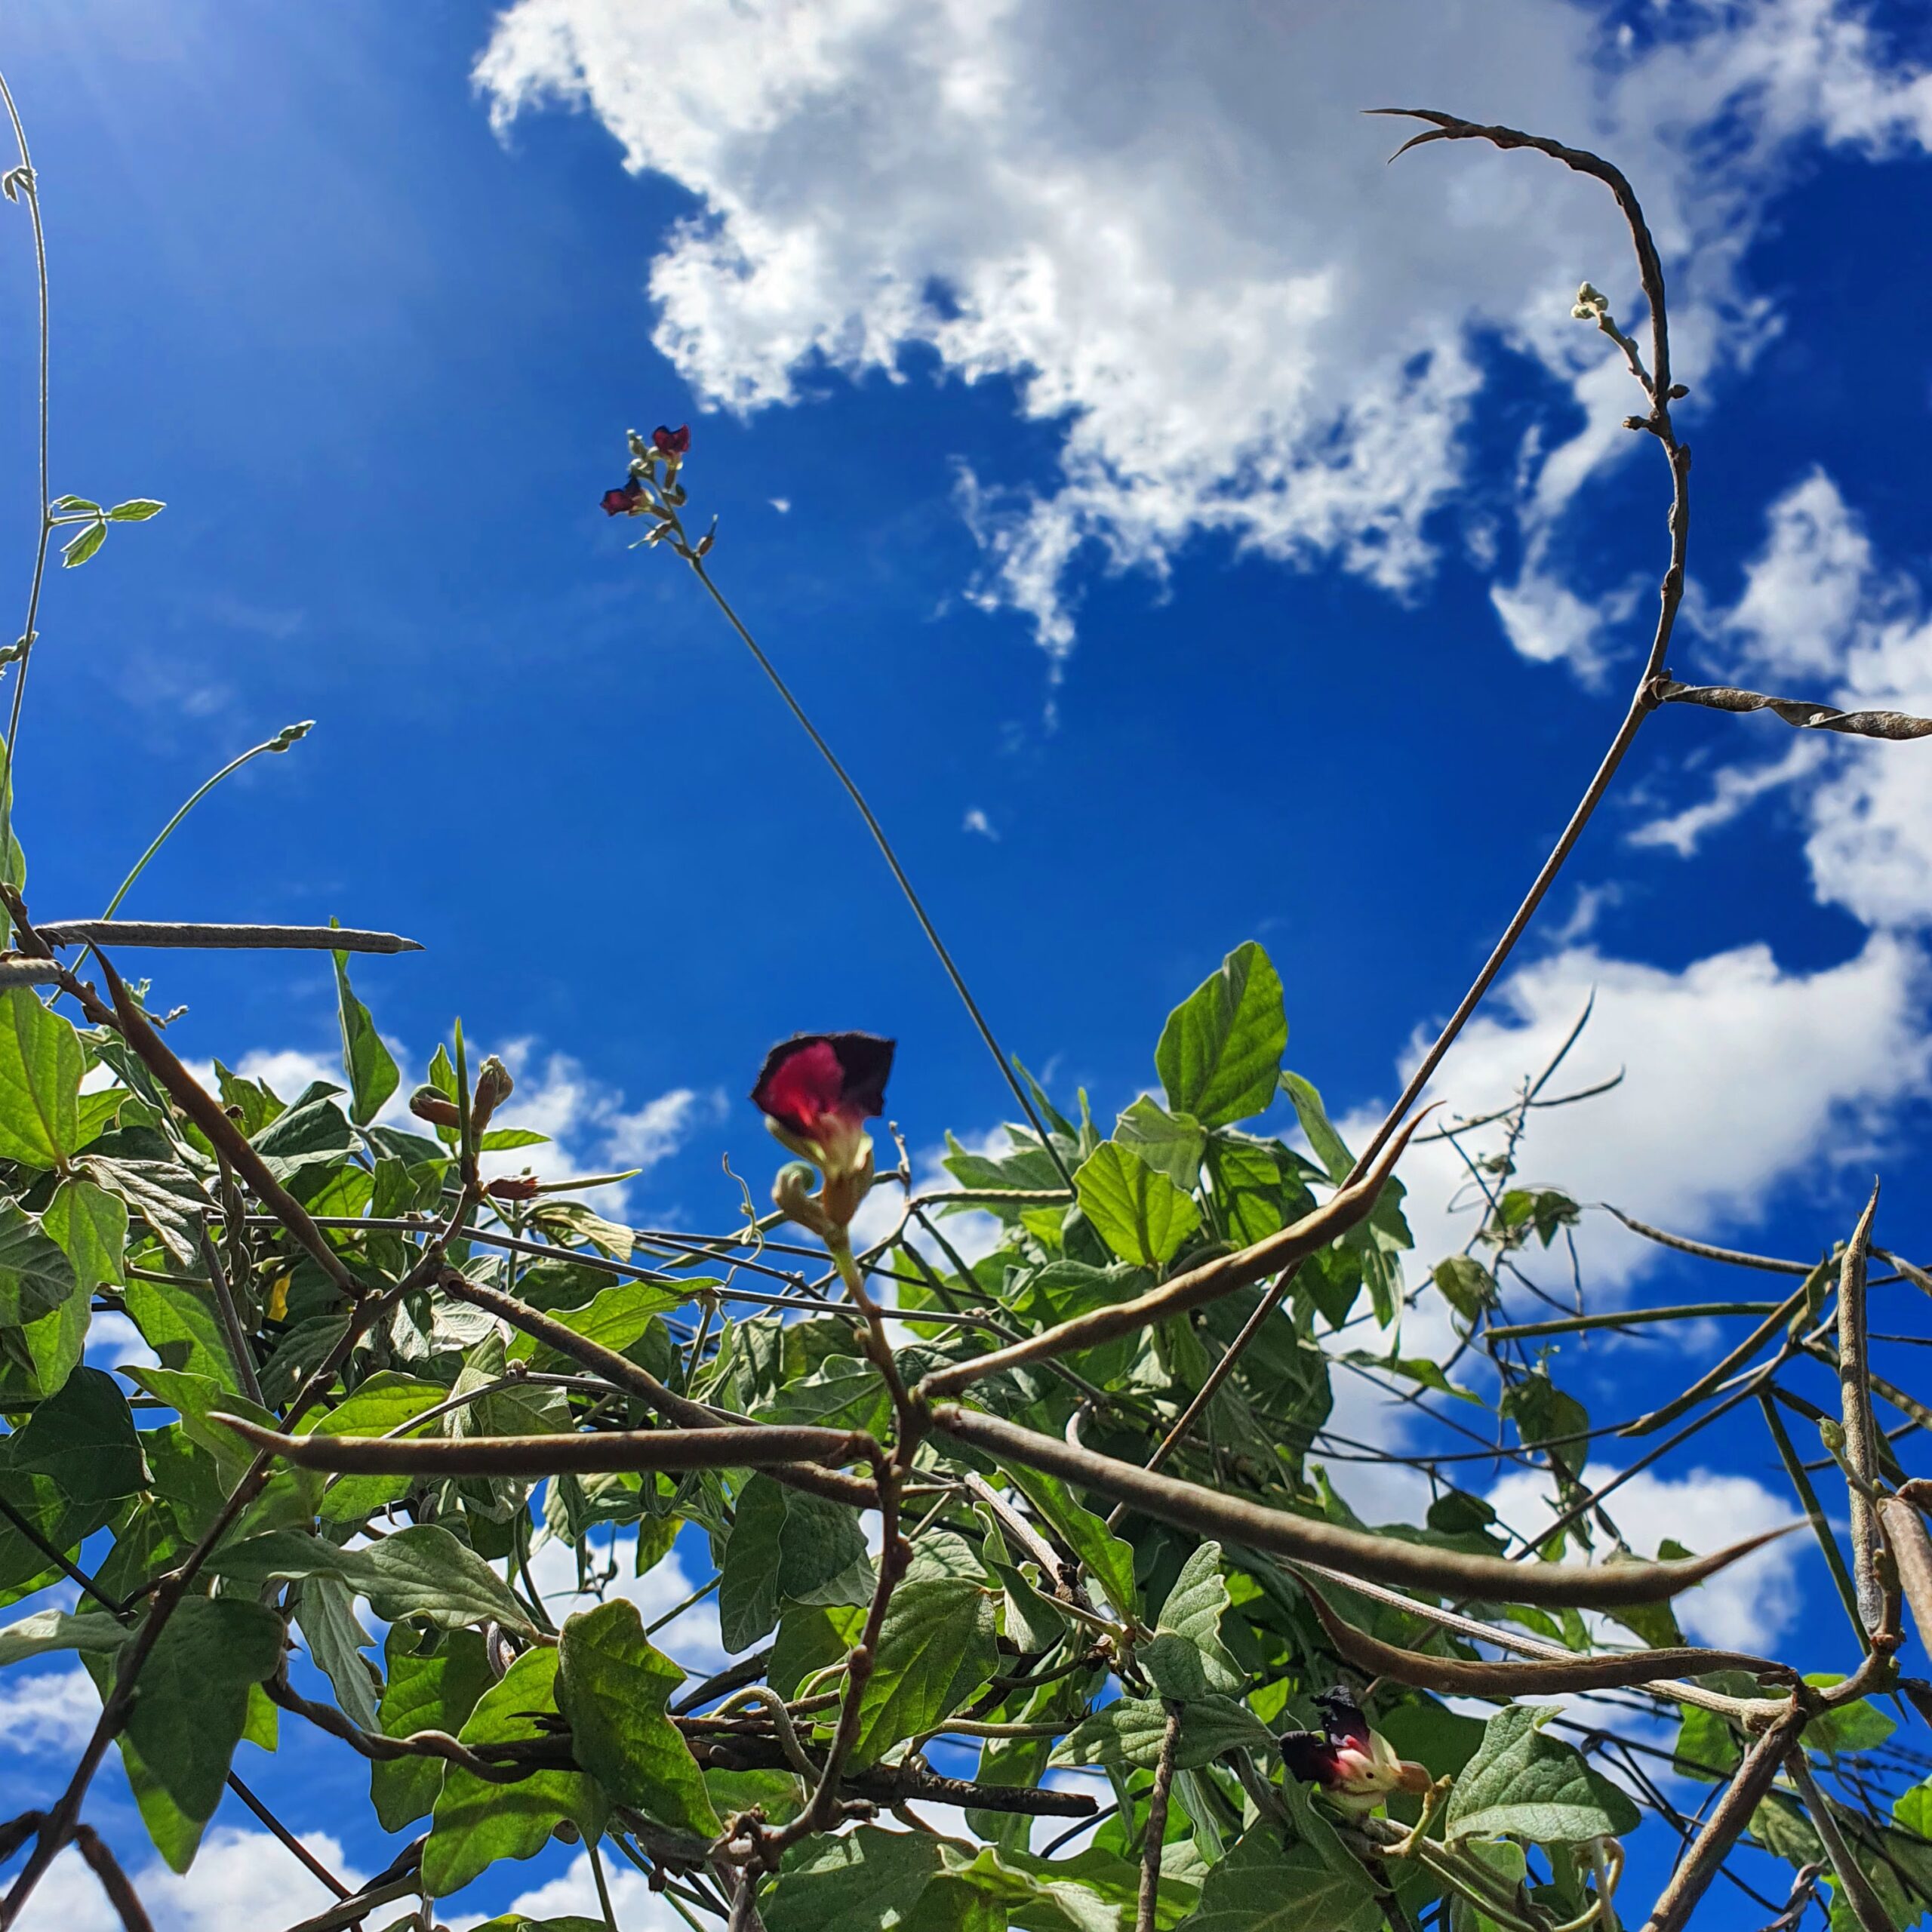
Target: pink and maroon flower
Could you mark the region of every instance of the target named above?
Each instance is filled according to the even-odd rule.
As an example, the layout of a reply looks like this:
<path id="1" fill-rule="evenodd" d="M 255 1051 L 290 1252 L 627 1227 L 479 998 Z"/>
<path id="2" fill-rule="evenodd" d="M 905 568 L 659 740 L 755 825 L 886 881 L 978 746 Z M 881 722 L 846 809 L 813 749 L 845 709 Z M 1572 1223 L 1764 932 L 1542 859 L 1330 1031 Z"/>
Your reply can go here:
<path id="1" fill-rule="evenodd" d="M 820 1168 L 828 1177 L 852 1171 L 870 1147 L 863 1122 L 882 1113 L 896 1042 L 867 1033 L 854 1032 L 835 1034 L 801 1034 L 774 1048 L 766 1057 L 751 1097 L 781 1141 Z"/>
<path id="2" fill-rule="evenodd" d="M 644 494 L 642 483 L 633 476 L 624 487 L 608 490 L 601 499 L 601 506 L 608 515 L 613 516 L 635 513 L 639 509 Z"/>
<path id="3" fill-rule="evenodd" d="M 691 440 L 689 425 L 681 426 L 675 430 L 660 424 L 653 430 L 652 448 L 662 454 L 682 456 L 689 451 Z"/>
<path id="4" fill-rule="evenodd" d="M 1288 1774 L 1302 1781 L 1318 1783 L 1331 1798 L 1350 1810 L 1371 1810 L 1392 1792 L 1426 1792 L 1432 1783 L 1426 1767 L 1399 1758 L 1386 1740 L 1371 1729 L 1358 1702 L 1346 1690 L 1337 1687 L 1318 1694 L 1314 1700 L 1323 1723 L 1321 1731 L 1295 1730 L 1283 1734 L 1279 1743 Z"/>

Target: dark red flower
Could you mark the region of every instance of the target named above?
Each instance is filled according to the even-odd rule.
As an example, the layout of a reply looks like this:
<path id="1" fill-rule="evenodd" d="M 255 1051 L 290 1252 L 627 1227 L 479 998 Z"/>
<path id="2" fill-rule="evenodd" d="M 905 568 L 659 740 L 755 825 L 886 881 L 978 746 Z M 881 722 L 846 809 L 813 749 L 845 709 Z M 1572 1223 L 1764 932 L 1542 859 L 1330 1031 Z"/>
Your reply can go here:
<path id="1" fill-rule="evenodd" d="M 689 451 L 691 435 L 688 425 L 681 426 L 675 430 L 660 424 L 654 430 L 652 438 L 653 447 L 661 454 L 682 455 Z"/>
<path id="2" fill-rule="evenodd" d="M 623 487 L 606 491 L 600 501 L 607 515 L 612 516 L 629 514 L 637 507 L 643 494 L 642 484 L 633 477 Z"/>
<path id="3" fill-rule="evenodd" d="M 1426 1767 L 1399 1758 L 1387 1740 L 1371 1730 L 1355 1698 L 1340 1687 L 1317 1694 L 1314 1700 L 1323 1723 L 1321 1731 L 1293 1730 L 1280 1737 L 1280 1747 L 1288 1774 L 1301 1781 L 1318 1783 L 1331 1798 L 1353 1809 L 1371 1809 L 1392 1791 L 1426 1792 L 1432 1784 Z"/>
<path id="4" fill-rule="evenodd" d="M 527 1174 L 521 1176 L 501 1177 L 488 1183 L 484 1191 L 491 1199 L 508 1201 L 524 1201 L 535 1198 L 542 1185 L 539 1177 Z"/>
<path id="5" fill-rule="evenodd" d="M 774 1048 L 767 1057 L 750 1097 L 786 1143 L 817 1163 L 829 1177 L 851 1168 L 866 1150 L 863 1121 L 881 1114 L 896 1042 L 866 1033 L 854 1032 L 835 1034 L 801 1034 Z"/>

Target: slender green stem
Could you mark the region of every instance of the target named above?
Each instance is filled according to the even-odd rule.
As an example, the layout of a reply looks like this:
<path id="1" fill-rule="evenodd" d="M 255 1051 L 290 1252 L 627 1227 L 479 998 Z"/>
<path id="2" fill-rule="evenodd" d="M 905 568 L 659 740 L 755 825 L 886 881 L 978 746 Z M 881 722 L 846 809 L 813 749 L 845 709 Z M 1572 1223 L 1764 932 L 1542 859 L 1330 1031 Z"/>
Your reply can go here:
<path id="1" fill-rule="evenodd" d="M 1767 1424 L 1785 1469 L 1808 1520 L 1862 1647 L 1869 1651 L 1871 1642 L 1859 1611 L 1852 1580 L 1814 1488 L 1784 1426 L 1770 1392 L 1761 1393 L 1758 1398 Z"/>
<path id="2" fill-rule="evenodd" d="M 310 721 L 285 728 L 270 740 L 255 746 L 225 764 L 194 791 L 169 820 L 125 877 L 100 917 L 112 919 L 122 901 L 151 860 L 195 805 L 226 777 L 261 754 L 283 752 L 312 728 Z M 5 849 L 4 835 L 0 835 L 0 851 Z M 17 706 L 20 689 L 17 685 L 15 697 Z"/>
<path id="3" fill-rule="evenodd" d="M 20 155 L 17 174 L 29 211 L 35 252 L 38 300 L 38 528 L 15 682 L 3 746 L 0 745 L 0 872 L 11 872 L 7 860 L 12 851 L 11 811 L 14 752 L 48 549 L 53 530 L 49 479 L 49 299 L 45 241 L 38 187 L 24 127 L 4 75 L 0 75 L 0 92 Z"/>
<path id="4" fill-rule="evenodd" d="M 586 1834 L 585 1841 L 586 1853 L 593 1877 L 607 1932 L 618 1932 L 617 1923 L 596 1840 Z"/>
<path id="5" fill-rule="evenodd" d="M 692 570 L 843 787 L 863 819 L 928 940 L 1022 1111 L 1068 1188 L 1072 1187 L 1072 1174 L 1052 1141 L 1031 1100 L 925 909 L 879 822 L 857 784 L 697 557 L 688 560 Z"/>

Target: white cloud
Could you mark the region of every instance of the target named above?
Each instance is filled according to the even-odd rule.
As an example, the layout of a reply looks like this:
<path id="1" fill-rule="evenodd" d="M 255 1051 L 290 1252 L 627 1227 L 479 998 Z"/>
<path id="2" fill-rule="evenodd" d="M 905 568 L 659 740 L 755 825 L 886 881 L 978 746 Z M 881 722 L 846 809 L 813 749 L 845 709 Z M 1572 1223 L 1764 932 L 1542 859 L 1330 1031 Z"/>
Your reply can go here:
<path id="1" fill-rule="evenodd" d="M 1915 946 L 1877 934 L 1850 961 L 1811 973 L 1785 971 L 1761 944 L 1697 960 L 1680 972 L 1572 947 L 1516 970 L 1466 1030 L 1430 1089 L 1465 1118 L 1507 1105 L 1560 1045 L 1594 992 L 1593 1016 L 1550 1092 L 1577 1091 L 1624 1071 L 1623 1084 L 1597 1098 L 1536 1113 L 1524 1154 L 1526 1176 L 1567 1187 L 1585 1201 L 1607 1200 L 1653 1223 L 1703 1235 L 1755 1221 L 1774 1187 L 1801 1177 L 1829 1183 L 1850 1158 L 1866 1158 L 1890 1109 L 1924 1087 L 1932 1048 L 1921 1028 L 1926 963 Z M 1461 1248 L 1473 1228 L 1473 1215 L 1450 1211 L 1452 1199 L 1467 1192 L 1468 1171 L 1446 1143 L 1414 1147 L 1401 1167 L 1422 1266 Z M 1601 1214 L 1590 1214 L 1577 1234 L 1588 1284 L 1600 1292 L 1629 1282 L 1657 1259 L 1659 1251 Z M 1358 1136 L 1370 1126 L 1366 1116 L 1349 1124 Z"/>
<path id="2" fill-rule="evenodd" d="M 999 834 L 992 825 L 989 816 L 983 808 L 973 807 L 966 811 L 962 823 L 963 831 L 980 835 L 993 842 L 998 842 Z"/>
<path id="3" fill-rule="evenodd" d="M 1700 610 L 1699 621 L 1709 641 L 1730 657 L 1724 674 L 1782 695 L 1820 700 L 1845 707 L 1932 713 L 1932 623 L 1923 586 L 1879 564 L 1869 536 L 1832 478 L 1814 469 L 1770 506 L 1764 546 L 1747 567 L 1743 591 L 1730 608 Z M 1635 842 L 1668 844 L 1687 857 L 1704 832 L 1736 816 L 1757 796 L 1790 783 L 1801 786 L 1814 895 L 1873 927 L 1907 927 L 1932 922 L 1932 745 L 1805 737 L 1769 764 L 1720 769 L 1707 798 L 1637 830 Z M 1755 716 L 1737 720 L 1740 743 L 1760 745 L 1783 727 Z"/>
<path id="4" fill-rule="evenodd" d="M 1787 748 L 1783 756 L 1764 764 L 1722 767 L 1715 774 L 1707 798 L 1638 826 L 1628 834 L 1629 843 L 1640 847 L 1668 847 L 1682 858 L 1692 857 L 1704 836 L 1740 817 L 1759 798 L 1815 773 L 1826 755 L 1826 746 L 1817 740 L 1799 737 Z"/>
<path id="5" fill-rule="evenodd" d="M 528 1038 L 509 1041 L 497 1051 L 515 1078 L 516 1088 L 493 1123 L 498 1127 L 522 1127 L 549 1135 L 552 1146 L 485 1155 L 481 1164 L 487 1178 L 535 1168 L 548 1180 L 632 1168 L 648 1171 L 675 1153 L 695 1130 L 724 1118 L 726 1109 L 721 1091 L 679 1087 L 627 1111 L 622 1092 L 597 1079 L 574 1057 L 556 1051 L 543 1055 Z M 238 1074 L 264 1082 L 286 1102 L 318 1080 L 342 1088 L 346 1079 L 338 1057 L 296 1049 L 253 1049 L 234 1066 Z M 415 1083 L 405 1070 L 397 1091 L 377 1115 L 377 1121 L 423 1131 L 407 1112 L 407 1099 Z M 601 1189 L 594 1198 L 601 1212 L 620 1218 L 626 1211 L 627 1189 L 621 1186 Z M 400 1043 L 390 1041 L 391 1051 L 402 1069 L 419 1063 Z M 211 1063 L 190 1063 L 205 1084 L 214 1084 Z"/>
<path id="6" fill-rule="evenodd" d="M 70 1755 L 78 1751 L 90 1737 L 102 1711 L 101 1697 L 84 1668 L 75 1667 L 24 1675 L 11 1672 L 0 1684 L 0 1738 L 7 1749 L 23 1753 Z"/>
<path id="7" fill-rule="evenodd" d="M 616 1921 L 628 1932 L 688 1932 L 687 1923 L 663 1895 L 652 1892 L 645 1877 L 607 1848 L 604 1854 L 605 1875 Z M 515 1897 L 509 1911 L 543 1921 L 573 1915 L 601 1924 L 604 1915 L 587 1856 L 580 1854 L 565 1872 Z M 465 1924 L 478 1923 L 485 1915 L 479 1915 Z"/>
<path id="8" fill-rule="evenodd" d="M 1361 108 L 1416 99 L 1598 145 L 1640 183 L 1672 273 L 1680 374 L 1694 383 L 1749 354 L 1775 321 L 1740 284 L 1740 266 L 1788 152 L 1809 137 L 1877 155 L 1932 138 L 1932 82 L 1901 70 L 1850 11 L 1823 0 L 1689 0 L 1644 44 L 1595 6 L 1529 0 L 1447 8 L 1429 0 L 1223 14 L 1131 0 L 754 0 L 708 15 L 703 33 L 671 35 L 630 0 L 520 0 L 501 16 L 476 72 L 500 126 L 546 100 L 588 106 L 623 143 L 628 166 L 672 177 L 698 202 L 651 266 L 657 342 L 706 401 L 744 409 L 796 401 L 820 368 L 899 376 L 901 352 L 922 345 L 955 377 L 1009 378 L 1024 414 L 1064 428 L 1057 482 L 1038 496 L 968 475 L 961 496 L 993 567 L 985 594 L 1029 614 L 1051 650 L 1071 644 L 1067 567 L 1078 550 L 1158 574 L 1198 532 L 1297 564 L 1326 558 L 1392 590 L 1414 584 L 1433 560 L 1428 519 L 1464 481 L 1463 429 L 1482 383 L 1471 343 L 1497 331 L 1574 392 L 1586 426 L 1525 466 L 1517 500 L 1530 567 L 1498 603 L 1521 647 L 1589 659 L 1601 644 L 1543 561 L 1556 521 L 1585 477 L 1638 441 L 1617 426 L 1633 398 L 1608 345 L 1567 316 L 1578 281 L 1595 279 L 1627 321 L 1637 309 L 1628 242 L 1601 189 L 1538 162 L 1465 148 L 1384 169 L 1402 125 L 1358 119 Z"/>
<path id="9" fill-rule="evenodd" d="M 128 1872 L 158 1932 L 234 1932 L 234 1928 L 286 1926 L 313 1915 L 334 1901 L 334 1896 L 276 1840 L 265 1832 L 219 1825 L 208 1832 L 189 1872 L 179 1878 L 154 1861 Z M 21 1932 L 122 1932 L 120 1920 L 108 1904 L 97 1879 L 71 1847 L 60 1854 L 35 1892 L 20 1921 Z M 367 1877 L 346 1860 L 340 1841 L 326 1832 L 303 1832 L 302 1842 L 346 1884 L 359 1887 Z M 125 1868 L 132 1866 L 124 1844 L 114 1846 Z"/>
<path id="10" fill-rule="evenodd" d="M 1791 1503 L 1748 1476 L 1714 1473 L 1700 1468 L 1675 1478 L 1641 1471 L 1605 1501 L 1606 1509 L 1638 1554 L 1653 1558 L 1666 1537 L 1700 1555 L 1795 1520 Z M 1802 1544 L 1786 1537 L 1768 1546 L 1673 1601 L 1681 1627 L 1692 1641 L 1770 1655 L 1795 1621 L 1800 1608 L 1796 1571 Z M 1557 1515 L 1547 1475 L 1520 1469 L 1506 1475 L 1490 1492 L 1489 1500 L 1505 1524 L 1531 1540 Z M 1618 1474 L 1614 1466 L 1592 1463 L 1582 1474 L 1586 1484 L 1597 1488 Z"/>
<path id="11" fill-rule="evenodd" d="M 579 1591 L 577 1552 L 558 1541 L 546 1540 L 532 1558 L 532 1574 L 552 1618 L 558 1622 L 601 1601 L 623 1598 L 634 1603 L 647 1626 L 680 1602 L 697 1587 L 675 1549 L 641 1577 L 633 1574 L 637 1543 L 635 1532 L 619 1536 L 613 1545 L 606 1532 L 594 1531 L 589 1539 L 591 1567 L 597 1574 L 608 1568 L 614 1555 L 617 1574 L 605 1587 L 603 1596 Z M 651 1640 L 697 1678 L 721 1669 L 730 1660 L 721 1643 L 715 1598 L 706 1599 L 675 1617 Z"/>

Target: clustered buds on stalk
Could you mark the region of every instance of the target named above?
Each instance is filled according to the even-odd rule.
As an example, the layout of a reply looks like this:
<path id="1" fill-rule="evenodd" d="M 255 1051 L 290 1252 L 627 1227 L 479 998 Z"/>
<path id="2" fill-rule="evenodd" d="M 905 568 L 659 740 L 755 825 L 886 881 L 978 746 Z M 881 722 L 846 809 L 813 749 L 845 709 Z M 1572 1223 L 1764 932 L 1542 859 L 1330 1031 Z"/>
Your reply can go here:
<path id="1" fill-rule="evenodd" d="M 774 1188 L 774 1201 L 786 1216 L 836 1248 L 845 1247 L 849 1223 L 871 1188 L 874 1171 L 872 1140 L 863 1123 L 882 1113 L 896 1042 L 864 1032 L 801 1035 L 774 1047 L 767 1056 L 751 1096 L 776 1139 L 802 1158 L 781 1169 Z M 823 1178 L 817 1193 L 811 1192 L 814 1168 Z"/>
<path id="2" fill-rule="evenodd" d="M 1433 1779 L 1423 1765 L 1400 1758 L 1386 1739 L 1371 1729 L 1354 1696 L 1338 1687 L 1317 1694 L 1314 1700 L 1323 1724 L 1321 1731 L 1299 1730 L 1287 1732 L 1279 1740 L 1284 1760 L 1291 1776 L 1318 1784 L 1331 1801 L 1346 1810 L 1364 1812 L 1373 1809 L 1394 1791 L 1424 1795 L 1432 1788 Z"/>
<path id="3" fill-rule="evenodd" d="M 1586 280 L 1580 287 L 1572 315 L 1574 319 L 1600 324 L 1608 313 L 1608 299 Z"/>
<path id="4" fill-rule="evenodd" d="M 660 424 L 647 441 L 635 429 L 626 432 L 631 459 L 626 484 L 605 492 L 600 503 L 608 516 L 646 516 L 654 521 L 640 542 L 651 546 L 663 541 L 688 561 L 695 562 L 707 554 L 715 541 L 716 523 L 694 545 L 688 541 L 678 513 L 687 500 L 686 491 L 676 479 L 691 440 L 688 424 L 674 429 Z"/>

